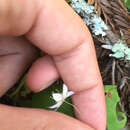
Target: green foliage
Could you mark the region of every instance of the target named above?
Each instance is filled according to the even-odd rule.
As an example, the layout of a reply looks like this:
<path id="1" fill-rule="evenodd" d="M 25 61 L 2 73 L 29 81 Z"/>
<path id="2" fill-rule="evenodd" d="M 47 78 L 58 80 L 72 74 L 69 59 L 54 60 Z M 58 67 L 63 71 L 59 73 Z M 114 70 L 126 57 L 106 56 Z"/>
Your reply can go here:
<path id="1" fill-rule="evenodd" d="M 125 2 L 126 7 L 129 9 L 130 9 L 130 0 L 124 0 Z"/>
<path id="2" fill-rule="evenodd" d="M 104 85 L 106 95 L 106 99 L 107 115 L 107 126 L 108 130 L 119 130 L 125 126 L 127 119 L 124 113 L 122 112 L 117 112 L 117 108 L 116 110 L 117 104 L 120 100 L 120 99 L 117 92 L 116 87 L 111 85 L 106 85 L 105 87 Z M 56 103 L 54 101 L 50 96 L 52 95 L 52 92 L 60 91 L 60 92 L 62 91 L 62 87 L 61 87 L 56 84 L 54 84 L 54 85 L 50 87 L 43 91 L 33 95 L 32 102 L 32 107 L 36 108 L 40 108 L 49 109 L 48 107 Z M 58 108 L 58 112 L 60 112 L 66 114 L 70 116 L 75 117 L 73 107 L 70 105 L 66 103 L 63 103 L 59 109 Z M 70 97 L 68 100 L 67 98 L 67 102 L 71 103 Z M 123 118 L 122 120 L 119 120 L 118 117 Z"/>
<path id="3" fill-rule="evenodd" d="M 38 108 L 50 110 L 49 107 L 55 104 L 55 101 L 49 96 L 51 96 L 53 92 L 62 92 L 62 87 L 56 83 L 55 83 L 46 89 L 38 93 L 30 93 L 30 92 L 26 87 L 25 80 L 25 76 L 21 81 L 19 85 L 16 89 L 16 90 L 9 96 L 16 100 L 14 101 L 17 103 L 19 103 L 18 106 L 27 107 Z M 111 85 L 106 85 L 105 87 L 104 85 L 106 97 L 107 116 L 107 129 L 110 130 L 119 130 L 125 126 L 127 120 L 125 114 L 121 112 L 117 111 L 117 104 L 120 100 L 120 99 L 117 92 L 116 87 Z M 64 102 L 57 111 L 73 117 L 75 117 L 73 106 L 71 105 L 72 103 L 70 98 L 67 98 L 66 101 L 66 102 Z M 121 119 L 123 120 L 119 120 L 119 117 L 123 118 Z M 15 103 L 14 105 L 16 105 Z"/>
<path id="4" fill-rule="evenodd" d="M 50 87 L 47 88 L 47 89 L 35 94 L 33 94 L 32 99 L 32 107 L 35 108 L 40 108 L 44 109 L 43 108 L 48 110 L 52 110 L 53 109 L 49 109 L 49 107 L 55 104 L 54 98 L 53 100 L 51 96 L 53 92 L 58 92 L 56 91 L 61 92 L 62 92 L 62 87 L 56 84 L 56 83 L 54 84 Z M 57 111 L 73 117 L 75 117 L 74 113 L 73 106 L 69 105 L 72 104 L 70 97 L 69 99 L 68 97 L 62 105 L 61 105 Z M 69 102 L 71 104 L 68 104 Z M 67 101 L 68 103 L 66 103 Z"/>
<path id="5" fill-rule="evenodd" d="M 120 100 L 120 99 L 117 92 L 116 87 L 112 85 L 108 85 L 104 86 L 105 89 L 106 99 L 107 115 L 107 129 L 110 130 L 119 130 L 125 126 L 127 119 L 124 113 L 122 112 L 117 112 L 117 104 Z M 121 120 L 119 120 L 119 117 L 123 119 Z"/>

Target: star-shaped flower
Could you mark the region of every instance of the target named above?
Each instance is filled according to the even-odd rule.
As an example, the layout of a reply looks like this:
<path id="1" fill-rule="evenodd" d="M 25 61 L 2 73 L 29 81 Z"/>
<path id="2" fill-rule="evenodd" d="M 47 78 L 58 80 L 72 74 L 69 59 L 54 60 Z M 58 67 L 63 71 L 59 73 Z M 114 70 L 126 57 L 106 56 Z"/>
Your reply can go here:
<path id="1" fill-rule="evenodd" d="M 54 109 L 58 109 L 63 103 L 64 101 L 65 103 L 65 99 L 73 95 L 75 93 L 72 91 L 68 91 L 68 89 L 66 85 L 64 83 L 63 86 L 63 92 L 61 93 L 53 93 L 52 96 L 53 98 L 56 102 L 57 103 L 53 105 L 48 108 Z"/>

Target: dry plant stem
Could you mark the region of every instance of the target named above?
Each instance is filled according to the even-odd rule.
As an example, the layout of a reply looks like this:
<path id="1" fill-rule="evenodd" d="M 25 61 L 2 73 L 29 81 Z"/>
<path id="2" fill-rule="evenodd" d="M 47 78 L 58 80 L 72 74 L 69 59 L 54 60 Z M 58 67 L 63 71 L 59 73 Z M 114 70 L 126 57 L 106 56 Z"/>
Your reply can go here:
<path id="1" fill-rule="evenodd" d="M 129 85 L 127 80 L 130 79 L 130 77 L 128 77 L 126 76 L 122 78 L 120 88 L 119 86 L 120 90 L 122 90 L 126 83 L 127 87 Z"/>
<path id="2" fill-rule="evenodd" d="M 120 34 L 120 30 L 124 33 L 124 37 L 123 38 L 128 41 L 127 42 L 129 45 L 130 41 L 130 17 L 129 13 L 122 0 L 118 0 L 114 1 L 110 0 L 88 0 L 88 3 L 93 4 L 94 4 L 96 11 L 100 12 L 97 14 L 103 14 L 106 22 L 106 24 L 110 25 L 111 28 L 114 33 L 118 33 L 119 36 Z"/>
<path id="3" fill-rule="evenodd" d="M 128 87 L 129 85 L 128 80 L 130 80 L 130 77 L 125 76 L 125 74 L 120 66 L 118 62 L 117 63 L 116 65 L 122 77 L 126 79 L 125 85 L 126 84 Z"/>
<path id="4" fill-rule="evenodd" d="M 123 78 L 125 75 L 125 74 L 122 69 L 118 63 L 117 61 L 117 67 L 119 70 Z"/>
<path id="5" fill-rule="evenodd" d="M 112 66 L 112 85 L 115 85 L 115 70 L 116 62 L 114 58 Z"/>
<path id="6" fill-rule="evenodd" d="M 121 81 L 121 85 L 119 86 L 120 90 L 122 90 L 126 83 L 126 77 L 123 77 Z"/>
<path id="7" fill-rule="evenodd" d="M 103 72 L 104 78 L 106 74 L 107 76 L 109 69 L 110 71 L 111 65 L 110 66 L 111 62 L 111 61 L 109 61 L 106 66 Z"/>

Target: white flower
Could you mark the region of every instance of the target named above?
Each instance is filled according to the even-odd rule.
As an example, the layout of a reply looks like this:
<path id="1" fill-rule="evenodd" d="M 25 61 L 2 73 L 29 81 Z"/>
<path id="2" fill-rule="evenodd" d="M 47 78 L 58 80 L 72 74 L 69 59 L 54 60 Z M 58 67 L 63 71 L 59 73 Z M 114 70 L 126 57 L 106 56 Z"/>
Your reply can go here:
<path id="1" fill-rule="evenodd" d="M 58 108 L 62 105 L 66 98 L 67 98 L 73 95 L 75 93 L 72 91 L 68 91 L 68 89 L 66 85 L 64 83 L 63 85 L 63 92 L 61 93 L 53 93 L 52 96 L 53 98 L 56 102 L 56 104 L 49 107 L 49 108 L 53 109 Z"/>

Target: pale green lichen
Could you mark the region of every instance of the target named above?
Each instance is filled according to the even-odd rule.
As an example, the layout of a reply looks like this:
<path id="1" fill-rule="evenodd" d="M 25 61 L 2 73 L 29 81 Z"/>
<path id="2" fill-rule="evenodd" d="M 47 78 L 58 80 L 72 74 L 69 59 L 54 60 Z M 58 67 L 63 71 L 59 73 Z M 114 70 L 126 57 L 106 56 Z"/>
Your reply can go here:
<path id="1" fill-rule="evenodd" d="M 73 9 L 79 14 L 87 25 L 88 26 L 89 26 L 92 31 L 93 34 L 96 35 L 100 35 L 105 36 L 106 34 L 105 30 L 108 30 L 108 27 L 101 18 L 101 17 L 98 16 L 96 12 L 95 14 L 94 8 L 95 7 L 89 4 L 84 0 L 71 0 L 71 3 L 70 4 Z"/>
<path id="2" fill-rule="evenodd" d="M 106 36 L 106 32 L 104 31 L 108 30 L 108 27 L 101 18 L 101 17 L 98 16 L 96 12 L 95 14 L 94 7 L 94 6 L 89 4 L 84 0 L 70 0 L 70 4 L 73 9 L 80 15 L 86 24 L 91 30 L 94 35 L 97 35 Z M 116 57 L 114 58 L 121 59 L 130 60 L 130 48 L 128 48 L 125 42 L 125 41 L 120 40 L 112 46 L 111 44 L 109 45 L 104 45 L 104 48 L 108 49 L 108 48 L 112 50 L 113 54 L 110 54 L 111 57 Z"/>
<path id="3" fill-rule="evenodd" d="M 130 60 L 130 48 L 128 48 L 125 42 L 126 41 L 120 40 L 115 44 L 113 45 L 112 50 L 112 52 L 114 53 L 109 55 L 118 59 L 121 59 Z"/>

